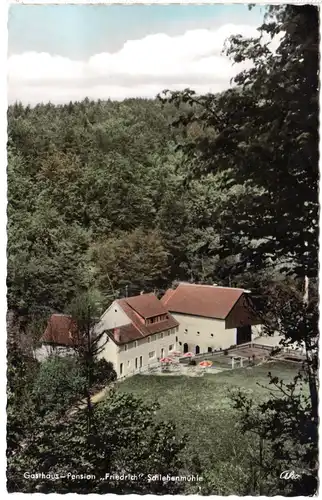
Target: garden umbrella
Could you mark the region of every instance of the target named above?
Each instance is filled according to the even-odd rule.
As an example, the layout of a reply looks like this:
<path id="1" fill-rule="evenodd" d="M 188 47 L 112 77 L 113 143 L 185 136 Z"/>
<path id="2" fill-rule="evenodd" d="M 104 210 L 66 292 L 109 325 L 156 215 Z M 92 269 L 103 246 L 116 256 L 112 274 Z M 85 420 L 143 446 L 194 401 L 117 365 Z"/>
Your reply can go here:
<path id="1" fill-rule="evenodd" d="M 211 367 L 213 363 L 211 362 L 213 361 L 206 360 L 205 361 L 201 361 L 199 364 L 199 366 L 204 367 Z"/>
<path id="2" fill-rule="evenodd" d="M 165 363 L 171 363 L 173 360 L 169 357 L 163 357 L 165 358 L 161 358 L 160 361 L 160 362 Z"/>
<path id="3" fill-rule="evenodd" d="M 194 357 L 194 353 L 190 352 L 188 352 L 184 354 L 183 357 Z"/>

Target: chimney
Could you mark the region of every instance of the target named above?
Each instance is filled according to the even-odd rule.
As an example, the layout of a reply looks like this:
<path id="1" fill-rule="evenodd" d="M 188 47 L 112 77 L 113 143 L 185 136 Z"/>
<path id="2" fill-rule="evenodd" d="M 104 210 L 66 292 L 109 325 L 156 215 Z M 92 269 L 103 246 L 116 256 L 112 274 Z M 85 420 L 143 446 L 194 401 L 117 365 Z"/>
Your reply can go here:
<path id="1" fill-rule="evenodd" d="M 114 338 L 117 343 L 120 343 L 121 341 L 120 328 L 114 328 Z"/>

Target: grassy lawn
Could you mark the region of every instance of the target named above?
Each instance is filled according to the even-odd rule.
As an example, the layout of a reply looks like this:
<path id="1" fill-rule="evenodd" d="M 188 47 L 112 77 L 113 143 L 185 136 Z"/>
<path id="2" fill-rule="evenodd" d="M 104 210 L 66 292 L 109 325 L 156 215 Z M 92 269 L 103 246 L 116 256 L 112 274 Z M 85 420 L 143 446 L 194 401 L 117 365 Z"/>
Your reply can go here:
<path id="1" fill-rule="evenodd" d="M 279 362 L 261 365 L 251 368 L 241 368 L 233 370 L 224 371 L 216 375 L 205 375 L 199 378 L 180 376 L 163 377 L 154 375 L 139 375 L 129 378 L 118 384 L 118 391 L 130 392 L 148 402 L 156 401 L 161 405 L 157 417 L 158 419 L 175 421 L 180 435 L 187 434 L 187 446 L 184 453 L 187 457 L 197 452 L 203 468 L 210 466 L 219 461 L 242 460 L 248 442 L 246 437 L 241 434 L 236 427 L 236 415 L 231 407 L 229 392 L 233 389 L 238 387 L 246 389 L 258 402 L 268 397 L 268 392 L 257 384 L 268 385 L 268 370 L 285 381 L 290 381 L 297 372 L 298 367 L 290 363 Z"/>

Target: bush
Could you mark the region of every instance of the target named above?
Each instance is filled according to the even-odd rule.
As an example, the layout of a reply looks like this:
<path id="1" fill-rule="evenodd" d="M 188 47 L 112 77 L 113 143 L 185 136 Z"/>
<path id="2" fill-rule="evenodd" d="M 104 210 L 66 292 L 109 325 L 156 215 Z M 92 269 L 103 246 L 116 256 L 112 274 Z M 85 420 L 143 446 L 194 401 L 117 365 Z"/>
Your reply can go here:
<path id="1" fill-rule="evenodd" d="M 102 359 L 96 361 L 93 368 L 92 377 L 93 384 L 98 385 L 107 384 L 116 380 L 117 375 L 113 367 L 113 363 L 109 362 L 102 358 Z"/>
<path id="2" fill-rule="evenodd" d="M 47 411 L 52 411 L 59 412 L 63 411 L 74 401 L 81 397 L 86 383 L 86 379 L 76 359 L 68 356 L 64 357 L 56 356 L 52 356 L 42 363 L 34 383 L 32 391 L 39 407 Z"/>

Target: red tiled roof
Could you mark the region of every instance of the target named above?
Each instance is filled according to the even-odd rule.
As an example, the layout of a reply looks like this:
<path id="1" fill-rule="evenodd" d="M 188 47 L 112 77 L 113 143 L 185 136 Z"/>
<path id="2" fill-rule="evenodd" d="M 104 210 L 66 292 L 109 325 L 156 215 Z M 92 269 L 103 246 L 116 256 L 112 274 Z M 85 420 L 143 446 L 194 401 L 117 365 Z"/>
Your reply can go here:
<path id="1" fill-rule="evenodd" d="M 114 330 L 110 332 L 110 334 L 113 338 L 114 342 L 118 344 L 122 344 L 130 342 L 142 337 L 139 333 L 137 328 L 131 323 L 124 325 L 114 329 Z M 119 340 L 116 337 L 116 330 L 118 330 L 120 335 Z"/>
<path id="2" fill-rule="evenodd" d="M 165 292 L 164 296 L 161 299 L 161 301 L 164 305 L 168 303 L 167 302 L 172 296 L 175 292 L 175 289 L 169 289 Z"/>
<path id="3" fill-rule="evenodd" d="M 124 301 L 142 317 L 145 319 L 156 316 L 164 315 L 168 312 L 157 298 L 153 293 L 143 294 L 131 297 L 124 299 L 119 299 Z"/>
<path id="4" fill-rule="evenodd" d="M 179 284 L 175 290 L 168 290 L 162 298 L 161 301 L 166 308 L 171 312 L 218 319 L 225 319 L 235 304 L 245 291 L 243 289 L 219 287 L 218 286 L 191 284 Z"/>
<path id="5" fill-rule="evenodd" d="M 54 344 L 62 346 L 73 347 L 81 344 L 81 341 L 77 332 L 76 324 L 70 316 L 62 314 L 52 314 L 48 321 L 46 329 L 44 333 L 40 339 L 41 342 L 46 343 Z"/>
<path id="6" fill-rule="evenodd" d="M 120 306 L 128 317 L 131 323 L 119 327 L 120 341 L 118 342 L 113 331 L 110 332 L 115 342 L 121 344 L 147 337 L 147 336 L 167 330 L 177 327 L 179 324 L 168 311 L 153 293 L 151 294 L 144 294 L 133 297 L 119 299 L 116 301 Z M 145 323 L 145 319 L 155 316 L 160 316 L 165 315 L 167 319 L 146 325 Z"/>

